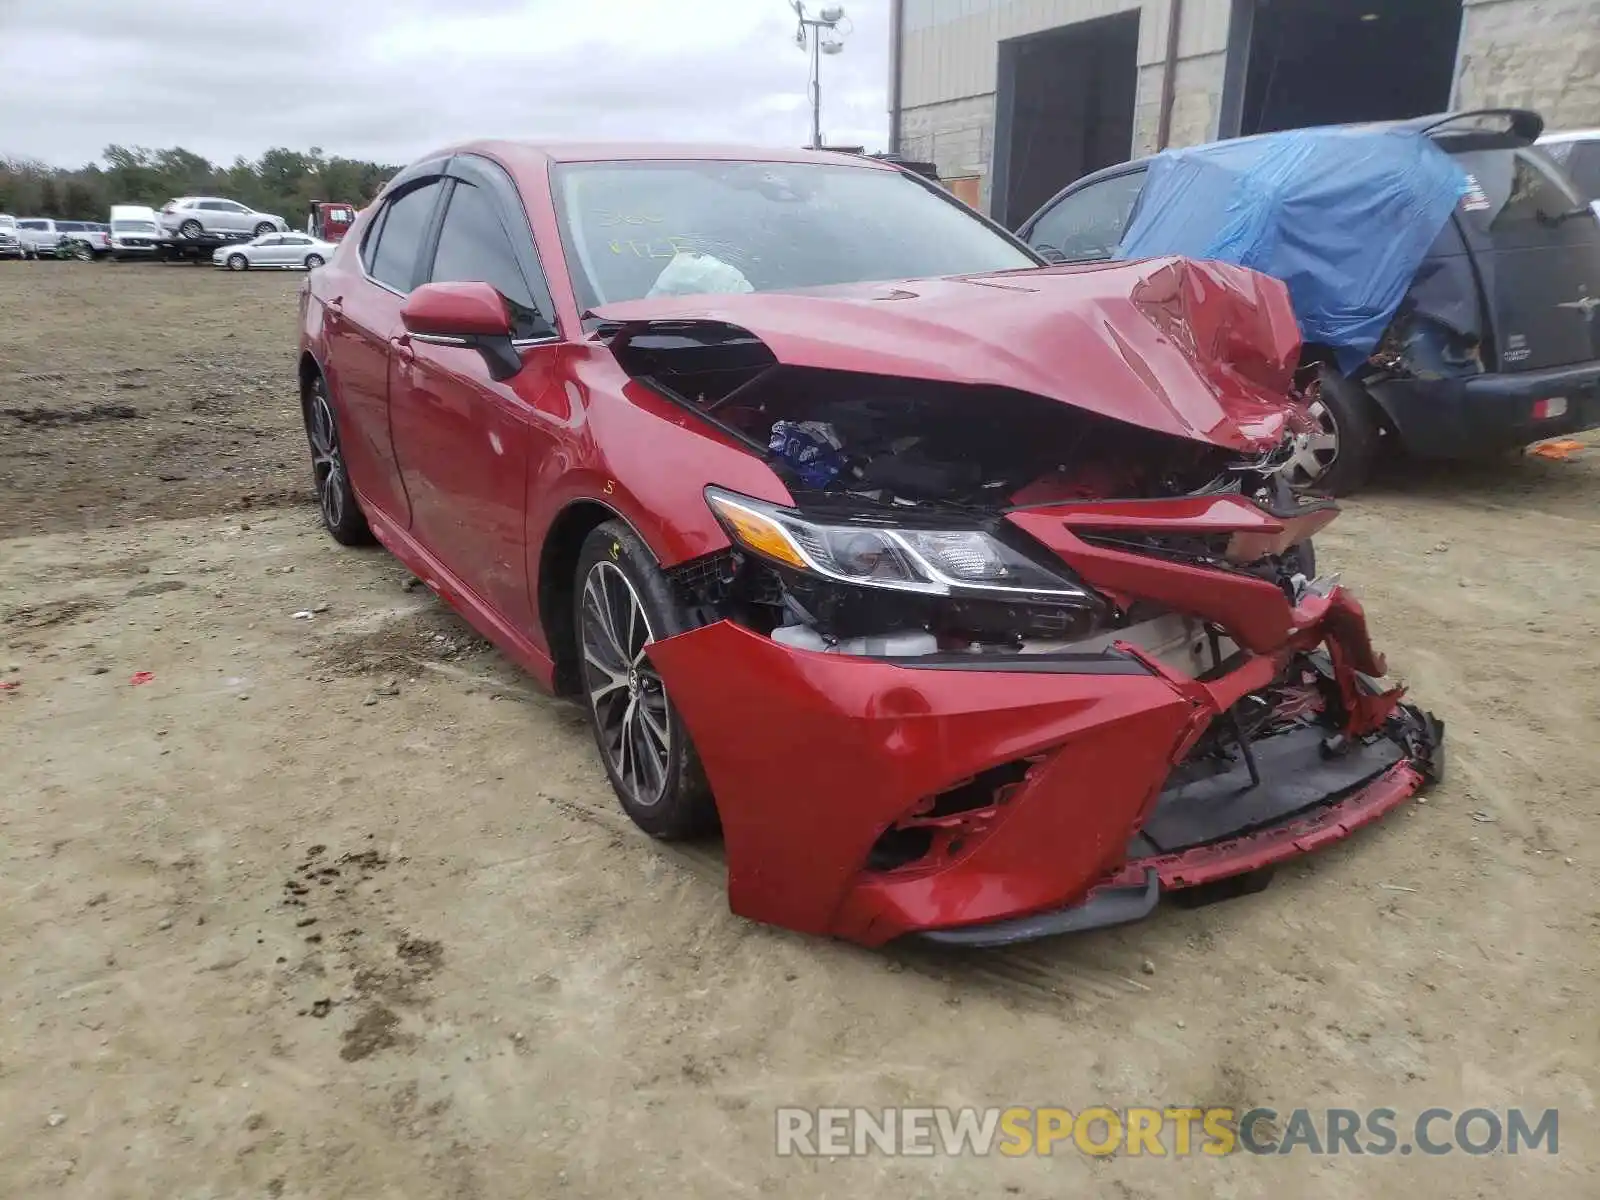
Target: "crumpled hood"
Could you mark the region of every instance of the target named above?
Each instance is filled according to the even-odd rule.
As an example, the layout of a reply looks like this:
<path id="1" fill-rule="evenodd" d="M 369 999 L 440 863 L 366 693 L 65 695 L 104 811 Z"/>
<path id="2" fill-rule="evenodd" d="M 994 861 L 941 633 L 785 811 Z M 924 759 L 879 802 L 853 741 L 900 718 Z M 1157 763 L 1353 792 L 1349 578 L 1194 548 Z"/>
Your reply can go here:
<path id="1" fill-rule="evenodd" d="M 667 333 L 701 323 L 735 327 L 758 338 L 779 362 L 789 365 L 1007 388 L 1037 394 L 1146 429 L 1251 453 L 1275 446 L 1299 416 L 1290 390 L 1301 341 L 1285 287 L 1274 279 L 1232 265 L 1175 258 L 1131 262 L 778 292 L 654 298 L 601 306 L 592 315 L 624 327 L 615 336 L 624 341 L 645 329 Z"/>

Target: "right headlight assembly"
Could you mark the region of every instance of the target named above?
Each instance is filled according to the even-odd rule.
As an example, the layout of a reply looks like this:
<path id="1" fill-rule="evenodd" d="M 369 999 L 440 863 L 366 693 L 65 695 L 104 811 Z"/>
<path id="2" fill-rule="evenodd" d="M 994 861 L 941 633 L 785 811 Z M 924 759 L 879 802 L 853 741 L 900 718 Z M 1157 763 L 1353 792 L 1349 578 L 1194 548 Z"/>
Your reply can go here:
<path id="1" fill-rule="evenodd" d="M 1039 599 L 1061 604 L 1095 605 L 1094 594 L 1064 575 L 1041 565 L 978 528 L 946 528 L 820 519 L 714 487 L 706 488 L 707 502 L 737 545 L 776 563 L 841 583 L 935 596 L 964 596 L 1019 600 Z"/>

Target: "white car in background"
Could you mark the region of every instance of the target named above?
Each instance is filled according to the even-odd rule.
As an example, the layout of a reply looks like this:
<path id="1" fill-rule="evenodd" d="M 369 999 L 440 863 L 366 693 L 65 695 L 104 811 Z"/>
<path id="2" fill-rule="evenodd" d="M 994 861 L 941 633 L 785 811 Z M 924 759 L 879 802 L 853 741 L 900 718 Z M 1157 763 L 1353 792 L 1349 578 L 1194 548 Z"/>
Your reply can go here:
<path id="1" fill-rule="evenodd" d="M 203 237 L 247 234 L 257 237 L 287 230 L 288 224 L 278 215 L 259 212 L 235 201 L 222 197 L 177 197 L 163 206 L 160 216 L 161 228 L 170 235 L 191 240 Z"/>
<path id="2" fill-rule="evenodd" d="M 215 249 L 212 258 L 214 265 L 241 272 L 251 268 L 297 268 L 312 269 L 326 263 L 336 249 L 336 245 L 302 233 L 272 233 L 241 244 L 230 244 Z"/>

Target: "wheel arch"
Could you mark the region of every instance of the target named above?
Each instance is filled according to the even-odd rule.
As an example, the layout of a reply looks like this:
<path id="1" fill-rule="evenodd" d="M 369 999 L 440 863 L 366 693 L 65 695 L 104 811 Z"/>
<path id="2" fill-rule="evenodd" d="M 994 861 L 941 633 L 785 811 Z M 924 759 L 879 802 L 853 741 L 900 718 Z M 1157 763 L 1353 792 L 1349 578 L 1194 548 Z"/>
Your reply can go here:
<path id="1" fill-rule="evenodd" d="M 593 530 L 609 520 L 622 520 L 644 541 L 643 535 L 625 516 L 607 504 L 590 497 L 569 502 L 551 524 L 541 544 L 535 598 L 540 627 L 544 634 L 553 665 L 552 688 L 557 695 L 570 696 L 580 692 L 579 655 L 575 629 L 574 578 L 583 544 Z"/>
<path id="2" fill-rule="evenodd" d="M 303 349 L 300 354 L 297 369 L 300 402 L 303 418 L 308 415 L 312 387 L 318 378 L 322 378 L 326 384 L 326 374 L 314 354 L 308 349 Z"/>

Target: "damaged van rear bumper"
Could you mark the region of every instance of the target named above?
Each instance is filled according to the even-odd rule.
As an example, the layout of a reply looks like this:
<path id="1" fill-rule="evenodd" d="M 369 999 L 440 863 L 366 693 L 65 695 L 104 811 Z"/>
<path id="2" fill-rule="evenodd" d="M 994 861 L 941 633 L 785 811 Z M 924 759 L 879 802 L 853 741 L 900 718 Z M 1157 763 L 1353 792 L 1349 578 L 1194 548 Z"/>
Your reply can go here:
<path id="1" fill-rule="evenodd" d="M 1121 642 L 1093 653 L 1008 657 L 936 655 L 920 659 L 878 659 L 796 650 L 727 619 L 653 644 L 649 651 L 698 749 L 717 799 L 726 845 L 730 907 L 751 919 L 874 945 L 914 932 L 958 944 L 995 944 L 1139 919 L 1167 892 L 1252 873 L 1340 838 L 1390 811 L 1439 777 L 1442 730 L 1432 718 L 1373 685 L 1384 668 L 1370 648 L 1359 604 L 1334 587 L 1302 598 L 1279 645 L 1254 651 L 1244 645 L 1219 668 L 1191 678 Z"/>

